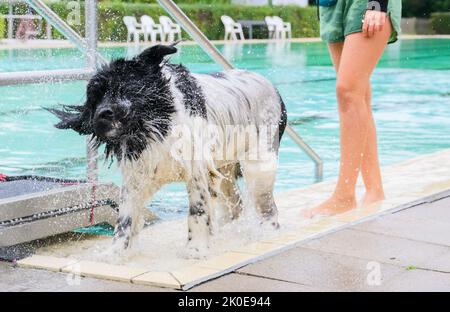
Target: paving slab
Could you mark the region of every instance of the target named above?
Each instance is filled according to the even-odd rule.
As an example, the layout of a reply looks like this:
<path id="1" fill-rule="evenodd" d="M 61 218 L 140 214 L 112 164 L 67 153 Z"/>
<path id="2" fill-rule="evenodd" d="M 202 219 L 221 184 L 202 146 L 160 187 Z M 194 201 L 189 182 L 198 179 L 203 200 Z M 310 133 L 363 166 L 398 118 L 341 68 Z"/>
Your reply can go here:
<path id="1" fill-rule="evenodd" d="M 447 253 L 441 256 L 435 258 L 431 258 L 429 261 L 422 265 L 421 264 L 421 268 L 429 269 L 430 270 L 439 271 L 443 272 L 450 273 L 450 252 Z"/>
<path id="2" fill-rule="evenodd" d="M 133 284 L 155 286 L 165 288 L 177 289 L 181 289 L 182 285 L 176 279 L 173 275 L 168 272 L 149 272 L 144 274 L 143 274 L 133 278 L 132 281 Z"/>
<path id="3" fill-rule="evenodd" d="M 90 261 L 81 261 L 63 268 L 62 272 L 66 273 L 70 273 L 81 276 L 107 279 L 116 281 L 131 282 L 132 278 L 136 277 L 143 274 L 149 270 L 141 269 L 129 268 L 125 266 L 106 264 Z"/>
<path id="4" fill-rule="evenodd" d="M 108 281 L 91 278 L 81 278 L 80 283 L 75 283 L 72 285 L 68 285 L 58 290 L 58 291 L 63 292 L 170 292 L 174 290 L 165 288 L 155 287 L 140 285 L 129 284 L 121 282 L 112 281 Z"/>
<path id="5" fill-rule="evenodd" d="M 412 291 L 417 292 L 450 292 L 450 274 L 424 270 L 412 270 L 402 274 L 392 281 L 386 285 L 385 291 L 406 292 Z"/>
<path id="6" fill-rule="evenodd" d="M 289 282 L 273 280 L 264 278 L 233 273 L 209 282 L 198 286 L 190 290 L 193 292 L 200 292 L 204 291 L 213 292 L 307 292 L 318 291 L 318 289 L 316 288 Z"/>
<path id="7" fill-rule="evenodd" d="M 62 274 L 43 270 L 15 268 L 10 263 L 1 263 L 0 266 L 4 268 L 0 279 L 2 284 L 6 286 L 6 290 L 20 286 L 25 290 L 33 289 L 45 291 L 57 291 L 58 289 L 67 285 L 66 277 Z"/>
<path id="8" fill-rule="evenodd" d="M 51 291 L 49 292 L 62 291 L 69 292 L 73 291 L 77 292 L 84 291 L 94 292 L 103 291 L 167 291 L 167 289 L 146 286 L 142 286 L 117 282 L 101 280 L 90 278 L 85 278 L 69 274 L 52 272 L 43 270 L 29 269 L 25 269 L 13 267 L 10 263 L 0 262 L 0 291 L 11 291 L 15 292 L 26 291 Z"/>
<path id="9" fill-rule="evenodd" d="M 423 265 L 431 259 L 440 257 L 450 251 L 449 247 L 433 244 L 392 236 L 349 229 L 345 229 L 317 240 L 314 240 L 303 245 L 304 247 L 351 257 L 355 257 L 363 259 L 407 267 L 410 266 L 418 266 Z"/>
<path id="10" fill-rule="evenodd" d="M 415 217 L 424 218 L 437 221 L 444 222 L 450 222 L 450 196 L 442 199 L 431 203 L 427 203 L 419 206 L 404 210 L 397 213 L 400 213 L 406 217 L 412 216 Z"/>
<path id="11" fill-rule="evenodd" d="M 322 289 L 337 291 L 379 291 L 383 286 L 385 282 L 403 273 L 404 269 L 390 264 L 377 263 L 377 268 L 369 261 L 353 257 L 339 255 L 311 249 L 299 247 L 261 262 L 250 265 L 238 270 L 238 272 L 269 278 L 288 281 Z M 372 278 L 374 270 L 380 270 L 379 280 L 374 283 Z"/>
<path id="12" fill-rule="evenodd" d="M 28 288 L 22 285 L 10 285 L 2 283 L 0 283 L 0 292 L 20 292 L 27 291 L 28 289 Z"/>
<path id="13" fill-rule="evenodd" d="M 78 260 L 71 259 L 65 258 L 60 258 L 44 256 L 34 255 L 34 256 L 18 261 L 18 264 L 23 268 L 27 268 L 44 269 L 56 272 L 60 272 L 63 268 L 78 262 Z"/>
<path id="14" fill-rule="evenodd" d="M 354 229 L 367 232 L 385 234 L 391 236 L 400 237 L 429 243 L 442 245 L 450 247 L 450 220 L 437 220 L 416 216 L 412 213 L 405 214 L 401 213 L 397 213 L 379 218 L 373 221 L 363 223 L 352 227 Z M 418 215 L 419 209 L 414 209 Z"/>

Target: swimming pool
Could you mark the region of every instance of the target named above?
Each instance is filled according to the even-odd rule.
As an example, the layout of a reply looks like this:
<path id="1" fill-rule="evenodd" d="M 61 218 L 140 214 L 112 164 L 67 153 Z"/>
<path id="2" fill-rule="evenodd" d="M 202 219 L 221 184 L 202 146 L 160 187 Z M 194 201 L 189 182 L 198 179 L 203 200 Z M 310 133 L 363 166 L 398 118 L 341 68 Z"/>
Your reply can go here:
<path id="1" fill-rule="evenodd" d="M 450 147 L 450 39 L 421 39 L 417 40 L 403 40 L 387 49 L 373 78 L 374 90 L 374 112 L 379 131 L 381 164 L 387 165 L 419 155 Z M 218 47 L 237 67 L 259 72 L 275 83 L 286 102 L 290 123 L 317 152 L 324 159 L 325 179 L 337 175 L 339 155 L 338 119 L 334 93 L 335 75 L 324 43 L 229 44 Z M 60 177 L 85 178 L 85 144 L 83 138 L 72 132 L 56 130 L 52 126 L 56 119 L 41 108 L 59 104 L 78 104 L 84 100 L 85 82 L 0 87 L 0 173 L 13 174 L 38 174 Z M 28 50 L 0 50 L 0 71 L 38 70 L 81 67 L 85 63 L 82 55 L 74 49 L 32 49 Z M 282 143 L 279 173 L 276 187 L 278 191 L 305 186 L 314 182 L 314 165 L 286 135 Z M 174 218 L 185 213 L 187 209 L 186 191 L 182 185 L 171 185 L 158 193 L 151 207 L 164 219 Z M 180 53 L 172 58 L 173 62 L 181 62 L 197 73 L 220 70 L 196 45 L 180 46 Z M 131 56 L 138 52 L 133 48 L 117 47 L 99 49 L 107 57 Z M 119 172 L 105 163 L 100 172 L 102 180 L 121 181 Z"/>

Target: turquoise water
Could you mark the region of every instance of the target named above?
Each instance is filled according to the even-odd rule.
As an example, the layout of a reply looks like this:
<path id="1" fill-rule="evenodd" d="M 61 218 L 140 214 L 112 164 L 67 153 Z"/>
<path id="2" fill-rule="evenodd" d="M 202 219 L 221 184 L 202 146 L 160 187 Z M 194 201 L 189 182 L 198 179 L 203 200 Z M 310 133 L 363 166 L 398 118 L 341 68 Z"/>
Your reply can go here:
<path id="1" fill-rule="evenodd" d="M 374 113 L 378 125 L 381 161 L 384 166 L 413 157 L 450 147 L 450 39 L 426 39 L 421 40 L 403 40 L 396 44 L 389 46 L 373 77 L 374 103 Z M 237 67 L 259 72 L 275 83 L 285 100 L 291 124 L 318 153 L 325 161 L 325 179 L 337 175 L 339 154 L 338 119 L 334 92 L 335 76 L 325 45 L 321 43 L 274 43 L 248 45 L 232 44 L 218 47 Z M 85 178 L 85 139 L 72 132 L 54 129 L 55 118 L 41 108 L 59 104 L 78 104 L 83 102 L 85 82 L 0 87 L 0 173 L 13 174 L 37 174 L 61 177 Z M 0 50 L 0 71 L 38 70 L 82 67 L 85 61 L 81 54 L 73 49 L 32 49 L 26 50 Z M 314 165 L 286 135 L 282 143 L 278 178 L 276 187 L 278 191 L 305 186 L 314 182 Z M 186 212 L 186 192 L 183 185 L 171 185 L 158 193 L 151 208 L 164 218 L 174 218 Z M 220 70 L 197 46 L 181 46 L 179 54 L 172 58 L 173 62 L 181 62 L 197 73 Z M 102 48 L 101 52 L 109 58 L 135 55 L 137 49 L 117 48 Z M 103 164 L 100 172 L 102 180 L 120 183 L 120 174 L 113 166 L 108 170 L 108 164 Z"/>

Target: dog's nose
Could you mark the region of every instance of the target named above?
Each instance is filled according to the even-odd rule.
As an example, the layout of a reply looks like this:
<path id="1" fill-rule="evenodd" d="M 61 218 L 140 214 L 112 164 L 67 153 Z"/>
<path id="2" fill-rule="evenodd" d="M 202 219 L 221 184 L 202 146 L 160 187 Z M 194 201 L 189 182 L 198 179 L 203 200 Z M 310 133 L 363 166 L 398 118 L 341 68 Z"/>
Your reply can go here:
<path id="1" fill-rule="evenodd" d="M 108 109 L 103 109 L 103 110 L 99 112 L 98 117 L 99 120 L 106 120 L 110 121 L 114 119 L 114 112 L 110 109 L 106 108 Z"/>

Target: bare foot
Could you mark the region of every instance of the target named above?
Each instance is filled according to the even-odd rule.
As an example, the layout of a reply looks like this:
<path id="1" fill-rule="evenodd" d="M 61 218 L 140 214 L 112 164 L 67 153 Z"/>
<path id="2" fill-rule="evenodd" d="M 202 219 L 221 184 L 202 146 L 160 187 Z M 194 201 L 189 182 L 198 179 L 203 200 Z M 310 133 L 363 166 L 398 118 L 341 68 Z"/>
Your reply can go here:
<path id="1" fill-rule="evenodd" d="M 365 207 L 370 205 L 384 200 L 385 199 L 385 195 L 384 192 L 380 191 L 382 192 L 366 192 L 359 204 L 360 207 Z"/>
<path id="2" fill-rule="evenodd" d="M 356 198 L 346 198 L 344 199 L 334 195 L 323 203 L 315 208 L 304 210 L 302 212 L 303 217 L 308 218 L 312 218 L 317 215 L 325 216 L 329 216 L 339 214 L 356 208 Z"/>

